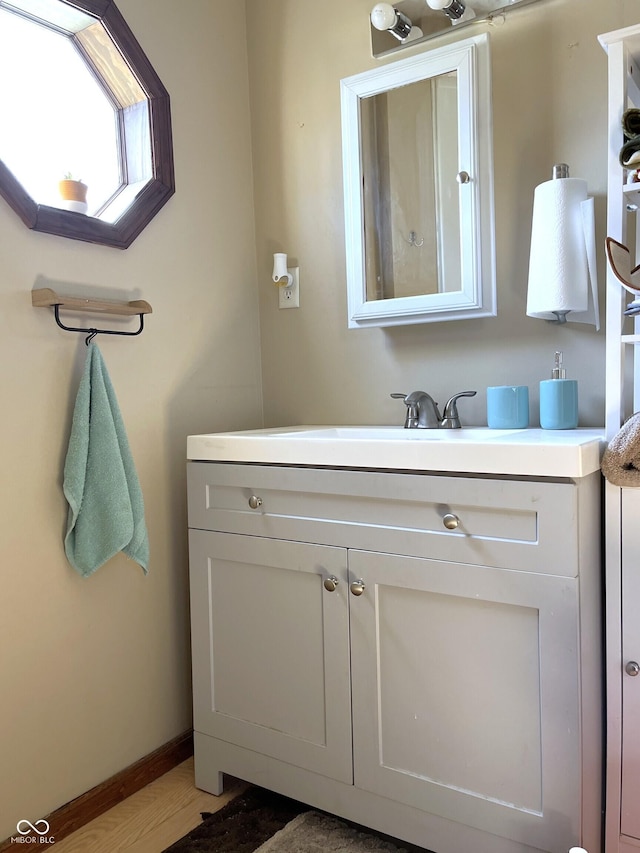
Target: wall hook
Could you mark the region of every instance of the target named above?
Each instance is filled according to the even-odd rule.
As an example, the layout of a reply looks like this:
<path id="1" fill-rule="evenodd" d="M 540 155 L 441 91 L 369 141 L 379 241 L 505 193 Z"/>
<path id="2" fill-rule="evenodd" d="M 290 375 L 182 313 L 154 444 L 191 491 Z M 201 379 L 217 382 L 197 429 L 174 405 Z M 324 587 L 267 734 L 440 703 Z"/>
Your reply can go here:
<path id="1" fill-rule="evenodd" d="M 422 247 L 424 243 L 424 237 L 418 241 L 417 234 L 415 231 L 410 231 L 408 239 L 407 238 L 403 238 L 409 245 L 414 246 L 418 248 Z"/>

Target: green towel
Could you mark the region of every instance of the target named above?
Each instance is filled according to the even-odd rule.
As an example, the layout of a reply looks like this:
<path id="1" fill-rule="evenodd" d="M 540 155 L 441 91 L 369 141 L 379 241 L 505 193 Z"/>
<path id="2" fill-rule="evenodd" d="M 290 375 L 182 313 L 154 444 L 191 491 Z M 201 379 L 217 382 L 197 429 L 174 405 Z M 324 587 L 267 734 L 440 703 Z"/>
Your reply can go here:
<path id="1" fill-rule="evenodd" d="M 63 490 L 69 505 L 65 550 L 70 564 L 83 576 L 90 575 L 121 550 L 140 565 L 146 574 L 149 556 L 149 548 L 142 495 L 116 397 L 98 346 L 90 343 L 82 379 L 77 394 L 69 443 L 65 464 Z"/>

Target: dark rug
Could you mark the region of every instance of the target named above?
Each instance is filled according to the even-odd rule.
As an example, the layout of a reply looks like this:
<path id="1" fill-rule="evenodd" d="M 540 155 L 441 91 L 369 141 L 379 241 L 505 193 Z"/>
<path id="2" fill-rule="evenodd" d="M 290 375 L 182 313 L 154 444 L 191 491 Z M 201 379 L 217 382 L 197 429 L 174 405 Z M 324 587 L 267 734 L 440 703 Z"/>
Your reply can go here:
<path id="1" fill-rule="evenodd" d="M 203 822 L 186 836 L 166 849 L 163 853 L 253 853 L 257 848 L 299 814 L 310 809 L 307 805 L 258 787 L 252 787 L 213 814 L 203 812 Z"/>
<path id="2" fill-rule="evenodd" d="M 308 805 L 253 785 L 215 813 L 202 812 L 203 822 L 187 835 L 163 851 L 163 853 L 252 853 L 296 817 L 304 812 L 312 812 L 320 817 L 317 811 Z M 374 838 L 393 843 L 398 853 L 430 853 L 426 849 L 398 841 L 388 836 L 346 821 L 340 822 Z"/>

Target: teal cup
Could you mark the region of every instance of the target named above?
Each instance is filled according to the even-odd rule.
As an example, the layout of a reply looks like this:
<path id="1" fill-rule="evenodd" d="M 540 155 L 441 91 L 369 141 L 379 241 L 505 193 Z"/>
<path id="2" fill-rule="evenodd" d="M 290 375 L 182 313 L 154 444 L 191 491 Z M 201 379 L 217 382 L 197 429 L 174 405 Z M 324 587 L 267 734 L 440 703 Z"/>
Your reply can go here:
<path id="1" fill-rule="evenodd" d="M 529 427 L 529 394 L 527 386 L 492 386 L 487 388 L 487 422 L 490 429 L 521 429 Z"/>

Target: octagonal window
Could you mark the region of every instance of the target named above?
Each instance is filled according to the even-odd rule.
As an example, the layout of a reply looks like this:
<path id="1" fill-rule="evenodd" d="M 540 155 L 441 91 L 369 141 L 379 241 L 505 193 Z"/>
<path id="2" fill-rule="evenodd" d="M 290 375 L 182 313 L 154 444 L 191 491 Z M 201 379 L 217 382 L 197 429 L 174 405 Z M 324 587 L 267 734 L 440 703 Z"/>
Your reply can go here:
<path id="1" fill-rule="evenodd" d="M 8 118 L 0 138 L 0 192 L 31 229 L 126 248 L 174 192 L 169 100 L 167 93 L 112 0 L 42 0 L 0 0 L 0 107 Z M 69 189 L 81 195 L 62 196 Z"/>

